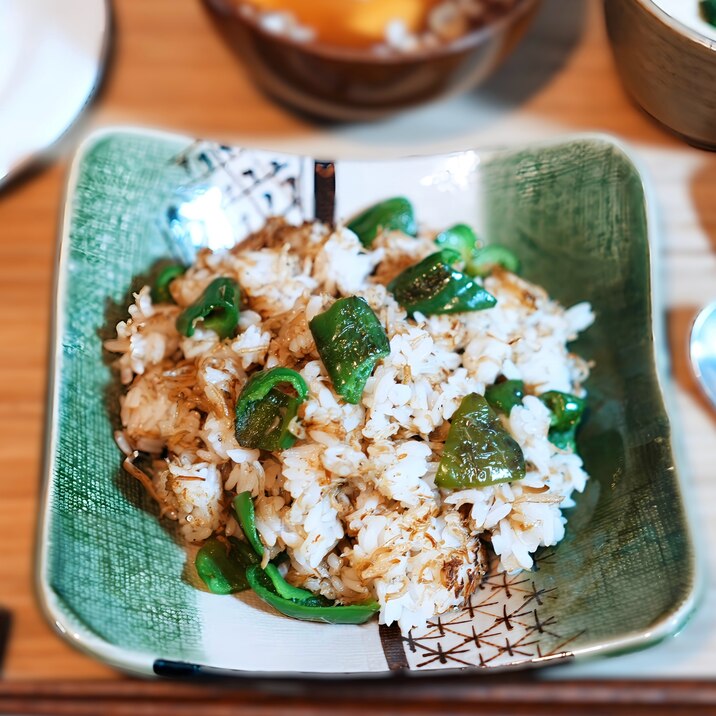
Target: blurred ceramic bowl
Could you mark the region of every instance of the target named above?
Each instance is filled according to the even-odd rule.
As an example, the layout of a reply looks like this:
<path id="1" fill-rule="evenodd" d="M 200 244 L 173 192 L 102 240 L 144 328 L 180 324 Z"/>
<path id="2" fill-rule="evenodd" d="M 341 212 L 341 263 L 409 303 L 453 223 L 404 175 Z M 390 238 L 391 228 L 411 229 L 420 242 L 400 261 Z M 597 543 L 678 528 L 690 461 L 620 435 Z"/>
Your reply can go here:
<path id="1" fill-rule="evenodd" d="M 370 49 L 354 49 L 330 45 L 316 41 L 297 41 L 283 34 L 271 33 L 261 26 L 256 17 L 242 11 L 237 0 L 202 0 L 210 10 L 221 33 L 241 57 L 259 85 L 268 93 L 284 103 L 311 115 L 330 119 L 347 120 L 376 118 L 447 95 L 467 90 L 487 78 L 512 49 L 525 32 L 541 0 L 518 0 L 514 7 L 491 22 L 452 41 L 433 48 L 402 54 L 381 55 Z"/>
<path id="2" fill-rule="evenodd" d="M 716 30 L 711 34 L 707 25 L 696 22 L 692 26 L 676 15 L 669 14 L 664 8 L 670 4 L 651 0 L 605 0 L 607 28 L 620 75 L 626 88 L 643 109 L 668 128 L 692 144 L 712 150 L 716 150 Z M 673 6 L 683 14 L 686 7 L 685 3 L 694 2 L 694 16 L 698 7 L 697 0 L 681 0 L 681 4 Z"/>

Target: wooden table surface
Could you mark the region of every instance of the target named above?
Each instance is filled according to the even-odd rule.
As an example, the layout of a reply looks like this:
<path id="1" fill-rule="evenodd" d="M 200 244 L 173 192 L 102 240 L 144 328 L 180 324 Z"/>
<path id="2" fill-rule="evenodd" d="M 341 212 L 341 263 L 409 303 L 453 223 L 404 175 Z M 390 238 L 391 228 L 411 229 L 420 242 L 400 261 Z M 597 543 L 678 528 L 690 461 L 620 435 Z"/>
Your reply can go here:
<path id="1" fill-rule="evenodd" d="M 716 423 L 689 375 L 685 348 L 690 322 L 699 306 L 716 294 L 716 156 L 687 146 L 655 125 L 628 100 L 618 82 L 606 39 L 600 0 L 546 0 L 533 30 L 500 72 L 478 91 L 382 122 L 360 125 L 318 125 L 292 114 L 261 95 L 213 30 L 198 0 L 119 0 L 114 7 L 114 43 L 104 83 L 93 105 L 56 149 L 54 162 L 0 192 L 0 432 L 0 520 L 5 535 L 0 557 L 0 605 L 12 613 L 12 631 L 0 681 L 0 711 L 28 709 L 28 694 L 50 693 L 62 679 L 92 681 L 90 693 L 62 684 L 66 698 L 127 698 L 137 705 L 145 687 L 120 679 L 117 673 L 76 651 L 56 636 L 39 612 L 33 592 L 33 551 L 45 405 L 46 359 L 53 269 L 60 209 L 68 155 L 90 128 L 111 124 L 148 125 L 232 142 L 339 156 L 403 155 L 523 141 L 572 132 L 595 131 L 614 133 L 633 145 L 651 176 L 662 218 L 663 292 L 667 303 L 671 353 L 686 460 L 692 482 L 690 496 L 703 541 L 716 546 L 716 482 L 711 477 Z M 680 637 L 641 654 L 586 664 L 547 674 L 547 678 L 683 678 L 716 676 L 716 635 L 711 615 L 716 604 L 714 580 L 707 581 L 706 604 Z M 537 686 L 531 676 L 525 692 L 495 685 L 513 704 L 552 699 L 567 705 L 569 698 L 589 700 L 589 687 Z M 680 687 L 678 703 L 709 701 L 716 692 Z M 484 685 L 472 692 L 456 689 L 462 705 L 490 700 Z M 659 703 L 659 696 L 628 683 L 621 695 L 629 694 Z M 247 700 L 247 713 L 270 712 L 269 700 Z M 198 706 L 197 696 L 187 692 L 183 704 Z M 421 708 L 430 710 L 436 686 Z M 158 703 L 170 693 L 152 692 Z"/>

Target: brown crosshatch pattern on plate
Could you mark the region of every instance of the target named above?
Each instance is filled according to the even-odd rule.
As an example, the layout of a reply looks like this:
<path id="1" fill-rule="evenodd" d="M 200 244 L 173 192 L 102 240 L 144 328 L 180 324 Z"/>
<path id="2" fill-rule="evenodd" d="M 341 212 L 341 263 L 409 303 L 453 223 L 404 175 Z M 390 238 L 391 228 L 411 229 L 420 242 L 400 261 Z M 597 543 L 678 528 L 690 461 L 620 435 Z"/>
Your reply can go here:
<path id="1" fill-rule="evenodd" d="M 525 571 L 512 575 L 498 569 L 499 560 L 493 559 L 488 575 L 465 606 L 454 612 L 433 617 L 423 629 L 412 629 L 406 637 L 392 629 L 383 632 L 384 648 L 391 668 L 407 667 L 411 670 L 474 667 L 497 667 L 569 654 L 569 644 L 583 634 L 584 630 L 574 633 L 560 629 L 558 604 L 559 594 L 557 587 L 543 587 L 538 584 L 535 573 L 540 565 L 554 559 L 554 550 L 548 550 L 539 555 L 535 571 Z M 402 642 L 403 655 L 396 656 L 395 639 Z"/>
<path id="2" fill-rule="evenodd" d="M 175 251 L 178 243 L 185 251 L 184 260 L 191 261 L 194 250 L 204 247 L 215 249 L 229 248 L 264 226 L 269 217 L 279 216 L 294 224 L 301 224 L 308 216 L 310 209 L 306 204 L 313 177 L 303 170 L 306 162 L 303 157 L 235 147 L 198 140 L 172 159 L 172 163 L 184 169 L 187 178 L 166 209 L 163 225 L 170 233 L 170 248 Z M 225 230 L 216 232 L 216 221 L 223 223 Z"/>
<path id="3" fill-rule="evenodd" d="M 216 144 L 211 142 L 197 141 L 175 158 L 175 162 L 184 168 L 194 184 L 205 182 L 221 187 L 225 197 L 224 207 L 241 204 L 246 224 L 251 223 L 255 214 L 260 222 L 256 228 L 261 228 L 269 216 L 282 216 L 289 219 L 304 220 L 304 215 L 300 186 L 302 171 L 302 160 L 301 156 L 281 155 L 264 151 Z"/>

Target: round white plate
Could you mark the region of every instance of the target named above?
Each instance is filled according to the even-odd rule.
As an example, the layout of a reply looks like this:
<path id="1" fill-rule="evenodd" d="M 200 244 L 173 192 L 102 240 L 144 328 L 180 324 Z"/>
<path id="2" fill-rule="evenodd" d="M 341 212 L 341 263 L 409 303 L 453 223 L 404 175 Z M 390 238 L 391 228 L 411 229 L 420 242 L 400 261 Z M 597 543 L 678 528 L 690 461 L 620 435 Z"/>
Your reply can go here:
<path id="1" fill-rule="evenodd" d="M 0 5 L 0 183 L 25 166 L 56 141 L 68 128 L 87 103 L 97 85 L 106 54 L 110 15 L 107 0 L 1 0 Z"/>

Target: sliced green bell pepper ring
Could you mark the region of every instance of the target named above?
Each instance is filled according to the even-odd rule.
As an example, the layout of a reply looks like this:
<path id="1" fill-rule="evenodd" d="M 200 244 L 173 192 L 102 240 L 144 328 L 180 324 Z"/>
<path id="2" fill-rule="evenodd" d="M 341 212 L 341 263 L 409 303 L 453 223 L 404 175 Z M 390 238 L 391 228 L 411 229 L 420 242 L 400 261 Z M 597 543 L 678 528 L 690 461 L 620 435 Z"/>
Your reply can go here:
<path id="1" fill-rule="evenodd" d="M 245 491 L 238 494 L 234 499 L 233 504 L 237 519 L 246 539 L 253 549 L 259 559 L 263 557 L 264 547 L 259 535 L 256 525 L 254 505 L 250 491 Z"/>
<path id="2" fill-rule="evenodd" d="M 176 326 L 179 333 L 188 337 L 193 337 L 197 322 L 202 321 L 205 328 L 213 330 L 223 339 L 233 335 L 238 324 L 239 316 L 240 292 L 237 284 L 232 278 L 222 277 L 213 280 L 207 287 L 199 298 L 182 312 L 177 319 Z"/>
<path id="3" fill-rule="evenodd" d="M 151 295 L 153 303 L 174 303 L 173 297 L 169 289 L 171 282 L 186 272 L 186 266 L 179 264 L 170 264 L 161 269 L 157 275 L 151 289 Z"/>
<path id="4" fill-rule="evenodd" d="M 466 273 L 472 276 L 484 277 L 490 274 L 494 267 L 498 265 L 511 272 L 517 274 L 520 272 L 521 266 L 520 262 L 516 255 L 509 249 L 503 246 L 495 244 L 491 244 L 475 250 L 467 261 L 465 269 Z"/>
<path id="5" fill-rule="evenodd" d="M 585 400 L 570 394 L 557 391 L 548 391 L 538 397 L 551 412 L 549 438 L 552 443 L 561 449 L 576 450 L 576 434 L 586 406 Z"/>
<path id="6" fill-rule="evenodd" d="M 468 276 L 452 267 L 456 254 L 452 249 L 446 249 L 431 255 L 404 271 L 388 284 L 388 290 L 392 292 L 395 298 L 411 315 L 417 311 L 425 315 L 443 314 L 482 310 L 493 307 L 496 303 L 496 298 Z"/>
<path id="7" fill-rule="evenodd" d="M 262 400 L 246 402 L 240 409 L 237 403 L 235 422 L 235 434 L 237 441 L 242 447 L 276 451 L 288 449 L 295 443 L 296 437 L 289 429 L 292 420 L 296 416 L 300 401 L 276 388 L 272 388 Z"/>
<path id="8" fill-rule="evenodd" d="M 242 391 L 239 402 L 244 401 L 250 402 L 263 399 L 270 391 L 274 387 L 281 384 L 289 384 L 293 387 L 297 394 L 299 402 L 303 402 L 308 396 L 308 387 L 303 377 L 297 371 L 284 367 L 278 366 L 273 368 L 254 374 L 247 383 Z"/>
<path id="9" fill-rule="evenodd" d="M 259 560 L 254 551 L 249 545 L 234 538 L 229 538 L 229 545 L 213 537 L 206 541 L 198 551 L 195 558 L 195 566 L 198 574 L 212 593 L 219 594 L 229 594 L 239 592 L 249 588 L 249 584 L 246 578 L 246 568 L 251 565 L 257 564 Z"/>
<path id="10" fill-rule="evenodd" d="M 296 619 L 334 624 L 362 624 L 369 620 L 379 609 L 379 605 L 374 601 L 369 601 L 358 604 L 346 605 L 334 605 L 316 604 L 311 601 L 302 601 L 290 599 L 279 596 L 269 576 L 257 564 L 248 568 L 246 574 L 248 582 L 257 596 L 283 614 Z"/>
<path id="11" fill-rule="evenodd" d="M 282 367 L 276 367 L 271 369 L 254 374 L 245 385 L 237 401 L 235 413 L 235 433 L 237 441 L 242 447 L 263 449 L 271 451 L 284 450 L 295 444 L 296 437 L 290 430 L 290 423 L 296 415 L 299 406 L 308 396 L 308 386 L 300 374 L 290 369 Z M 288 384 L 297 392 L 297 398 L 279 389 L 279 386 L 283 384 Z"/>
<path id="12" fill-rule="evenodd" d="M 473 254 L 477 245 L 477 237 L 472 228 L 465 224 L 457 224 L 436 235 L 435 242 L 440 249 L 451 249 L 459 253 L 462 260 L 467 262 Z"/>
<path id="13" fill-rule="evenodd" d="M 454 489 L 477 488 L 504 482 L 516 481 L 525 477 L 525 460 L 520 446 L 504 428 L 498 416 L 492 409 L 485 398 L 472 392 L 464 398 L 453 417 L 441 460 L 438 467 L 435 483 L 440 487 Z"/>
<path id="14" fill-rule="evenodd" d="M 244 491 L 234 498 L 234 508 L 238 522 L 252 550 L 254 557 L 253 565 L 259 563 L 264 554 L 264 547 L 256 527 L 255 506 L 250 492 Z M 264 569 L 273 585 L 273 589 L 283 598 L 297 600 L 311 600 L 315 606 L 331 603 L 320 596 L 316 596 L 311 592 L 295 586 L 286 581 L 275 564 L 269 562 Z"/>
<path id="15" fill-rule="evenodd" d="M 380 230 L 397 230 L 409 236 L 417 236 L 417 226 L 412 205 L 409 200 L 404 197 L 394 197 L 375 204 L 359 214 L 348 223 L 347 227 L 355 233 L 364 246 L 370 247 Z"/>
<path id="16" fill-rule="evenodd" d="M 390 351 L 389 342 L 384 328 L 366 301 L 360 297 L 353 296 L 339 299 L 326 311 L 315 316 L 309 323 L 319 354 L 337 393 L 349 403 L 356 404 L 360 401 L 366 383 L 379 360 L 389 355 Z"/>
<path id="17" fill-rule="evenodd" d="M 265 572 L 271 581 L 274 589 L 280 597 L 296 601 L 309 602 L 316 606 L 325 606 L 332 603 L 321 595 L 315 595 L 311 592 L 291 584 L 284 578 L 275 564 L 269 562 L 264 569 Z"/>
<path id="18" fill-rule="evenodd" d="M 513 407 L 517 405 L 521 405 L 524 394 L 524 383 L 520 380 L 507 380 L 490 386 L 485 392 L 485 397 L 490 406 L 496 411 L 509 416 Z"/>
<path id="19" fill-rule="evenodd" d="M 716 27 L 716 0 L 700 0 L 700 5 L 701 13 L 706 22 Z"/>
<path id="20" fill-rule="evenodd" d="M 250 492 L 246 491 L 237 495 L 234 500 L 234 508 L 240 525 L 248 542 L 254 550 L 254 562 L 245 569 L 245 577 L 248 584 L 259 597 L 285 615 L 299 619 L 339 624 L 359 624 L 365 622 L 379 609 L 379 605 L 373 601 L 354 605 L 335 605 L 324 597 L 290 584 L 283 577 L 275 564 L 270 563 L 263 569 L 258 562 L 264 553 L 264 547 L 256 527 L 254 504 Z"/>

